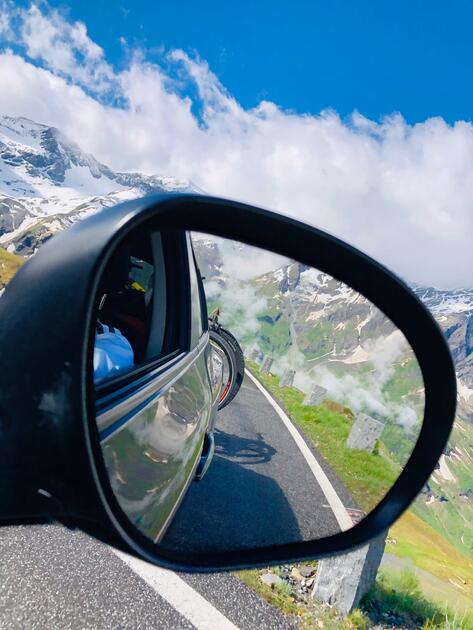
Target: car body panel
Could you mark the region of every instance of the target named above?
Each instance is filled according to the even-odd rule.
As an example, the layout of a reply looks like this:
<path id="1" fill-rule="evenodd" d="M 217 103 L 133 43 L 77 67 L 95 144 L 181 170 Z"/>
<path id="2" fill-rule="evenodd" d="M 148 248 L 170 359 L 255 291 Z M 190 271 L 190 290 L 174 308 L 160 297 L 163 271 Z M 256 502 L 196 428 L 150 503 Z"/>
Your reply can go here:
<path id="1" fill-rule="evenodd" d="M 212 390 L 207 367 L 206 354 L 208 339 L 206 334 L 201 340 L 194 357 L 179 362 L 177 374 L 175 362 L 168 370 L 164 369 L 151 385 L 156 391 L 142 402 L 138 398 L 133 409 L 129 410 L 124 399 L 121 403 L 127 422 L 121 423 L 119 417 L 111 431 L 101 433 L 102 451 L 114 493 L 125 514 L 145 535 L 153 540 L 160 540 L 185 490 L 191 481 L 201 453 L 205 433 L 211 420 L 214 404 L 214 394 Z M 169 370 L 172 378 L 166 378 Z M 98 416 L 99 427 L 102 416 Z"/>
<path id="2" fill-rule="evenodd" d="M 204 447 L 209 443 L 213 444 L 213 439 L 203 440 L 213 429 L 221 382 L 217 352 L 210 344 L 207 327 L 205 295 L 199 286 L 200 278 L 188 233 L 185 240 L 185 260 L 179 282 L 187 286 L 187 298 L 189 306 L 189 332 L 190 348 L 161 361 L 148 375 L 132 377 L 125 387 L 109 388 L 106 396 L 100 397 L 100 388 L 96 402 L 97 420 L 104 461 L 115 497 L 126 516 L 145 536 L 155 541 L 160 540 L 178 507 L 187 487 L 193 479 L 201 458 L 205 457 L 205 472 L 214 451 Z"/>

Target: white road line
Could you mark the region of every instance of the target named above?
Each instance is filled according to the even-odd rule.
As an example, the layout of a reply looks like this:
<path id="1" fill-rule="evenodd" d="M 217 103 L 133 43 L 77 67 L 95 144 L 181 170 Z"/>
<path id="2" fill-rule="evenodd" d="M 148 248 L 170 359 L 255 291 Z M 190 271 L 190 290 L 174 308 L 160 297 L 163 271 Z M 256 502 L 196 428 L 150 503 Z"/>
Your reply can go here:
<path id="1" fill-rule="evenodd" d="M 173 572 L 161 568 L 117 550 L 111 550 L 132 570 L 137 574 L 177 611 L 181 615 L 189 621 L 199 630 L 209 630 L 209 628 L 217 628 L 221 630 L 237 630 L 239 629 L 201 595 Z"/>
<path id="2" fill-rule="evenodd" d="M 256 378 L 245 368 L 246 375 L 250 378 L 272 406 L 283 422 L 297 445 L 324 494 L 331 509 L 342 531 L 344 531 L 353 527 L 353 522 L 344 505 L 333 486 L 303 438 L 288 416 Z"/>

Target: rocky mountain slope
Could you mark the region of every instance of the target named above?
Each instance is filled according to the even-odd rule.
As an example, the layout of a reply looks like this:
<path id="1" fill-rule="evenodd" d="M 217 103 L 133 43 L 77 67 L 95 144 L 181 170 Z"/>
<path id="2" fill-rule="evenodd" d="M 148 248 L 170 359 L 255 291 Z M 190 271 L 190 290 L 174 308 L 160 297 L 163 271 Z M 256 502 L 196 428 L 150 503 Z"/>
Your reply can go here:
<path id="1" fill-rule="evenodd" d="M 473 289 L 442 291 L 438 289 L 415 286 L 414 289 L 419 297 L 431 311 L 443 330 L 447 338 L 455 361 L 458 378 L 458 415 L 473 422 L 473 293 Z"/>
<path id="2" fill-rule="evenodd" d="M 55 128 L 40 124 L 24 118 L 14 118 L 0 114 L 0 245 L 11 251 L 28 255 L 53 234 L 71 223 L 103 208 L 125 200 L 156 192 L 197 190 L 188 182 L 165 176 L 117 172 L 97 161 L 92 155 L 84 153 L 77 145 Z"/>
<path id="3" fill-rule="evenodd" d="M 262 275 L 252 281 L 256 297 L 265 299 L 264 313 L 253 314 L 259 320 L 261 349 L 275 356 L 301 351 L 306 360 L 316 362 L 337 360 L 345 364 L 362 363 L 367 354 L 366 344 L 375 340 L 388 337 L 394 330 L 385 317 L 364 298 L 334 279 L 293 262 Z M 434 315 L 448 339 L 456 365 L 458 375 L 459 405 L 458 412 L 460 417 L 473 422 L 473 288 L 454 290 L 446 290 L 412 285 L 413 290 Z M 224 257 L 228 255 L 228 245 L 221 251 L 222 245 L 211 239 L 200 239 L 195 242 L 195 248 L 205 276 L 225 285 L 227 272 Z M 253 257 L 251 252 L 242 252 L 242 259 Z M 250 298 L 248 304 L 254 305 L 256 299 Z"/>

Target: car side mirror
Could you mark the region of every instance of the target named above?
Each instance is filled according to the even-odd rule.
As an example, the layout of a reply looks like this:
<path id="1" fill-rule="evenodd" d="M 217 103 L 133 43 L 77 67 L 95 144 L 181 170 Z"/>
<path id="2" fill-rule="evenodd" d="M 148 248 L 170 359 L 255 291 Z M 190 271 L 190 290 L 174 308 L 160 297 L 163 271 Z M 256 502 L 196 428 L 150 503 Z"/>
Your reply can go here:
<path id="1" fill-rule="evenodd" d="M 426 308 L 399 278 L 364 254 L 327 233 L 284 216 L 233 201 L 192 194 L 164 194 L 128 202 L 101 211 L 50 240 L 21 268 L 0 299 L 0 498 L 0 524 L 59 521 L 164 567 L 187 571 L 246 567 L 328 556 L 360 546 L 388 529 L 420 492 L 445 448 L 455 415 L 457 378 L 444 336 Z"/>

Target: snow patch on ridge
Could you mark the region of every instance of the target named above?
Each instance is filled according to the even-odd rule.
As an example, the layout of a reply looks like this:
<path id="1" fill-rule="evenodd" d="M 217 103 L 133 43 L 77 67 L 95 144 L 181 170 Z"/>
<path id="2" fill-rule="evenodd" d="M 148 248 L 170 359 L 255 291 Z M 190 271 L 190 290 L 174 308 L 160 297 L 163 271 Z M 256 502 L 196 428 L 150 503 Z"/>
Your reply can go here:
<path id="1" fill-rule="evenodd" d="M 464 400 L 466 402 L 468 402 L 473 395 L 473 390 L 469 388 L 459 379 L 457 379 L 457 388 L 458 396 Z"/>
<path id="2" fill-rule="evenodd" d="M 440 457 L 439 464 L 440 468 L 438 469 L 437 473 L 443 480 L 448 481 L 455 482 L 456 478 L 450 470 L 447 463 L 445 454 L 442 454 L 441 459 Z"/>
<path id="3" fill-rule="evenodd" d="M 360 345 L 358 345 L 350 356 L 344 359 L 341 359 L 342 362 L 346 364 L 353 364 L 368 361 L 370 358 L 370 356 L 366 350 Z"/>

